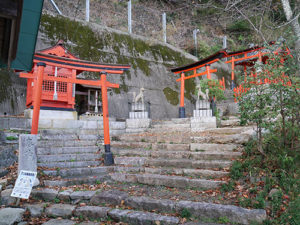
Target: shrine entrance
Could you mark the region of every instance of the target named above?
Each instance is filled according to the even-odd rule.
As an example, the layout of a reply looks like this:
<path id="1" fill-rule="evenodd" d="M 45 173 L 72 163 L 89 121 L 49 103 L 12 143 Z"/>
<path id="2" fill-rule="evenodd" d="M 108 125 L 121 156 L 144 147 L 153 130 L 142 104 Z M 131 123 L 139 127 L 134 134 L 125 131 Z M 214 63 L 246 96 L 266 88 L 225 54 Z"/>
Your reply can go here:
<path id="1" fill-rule="evenodd" d="M 107 81 L 107 74 L 122 74 L 131 67 L 128 65 L 124 65 L 104 64 L 81 60 L 70 53 L 62 46 L 63 42 L 59 41 L 55 46 L 35 53 L 33 63 L 33 67 L 31 71 L 27 73 L 20 73 L 20 77 L 27 78 L 27 92 L 26 107 L 33 107 L 31 134 L 37 134 L 39 121 L 40 109 L 42 107 L 65 110 L 75 110 L 75 94 L 76 84 L 85 85 L 92 87 L 101 88 L 102 103 L 104 136 L 105 156 L 105 165 L 109 165 L 113 164 L 113 158 L 110 149 L 109 124 L 109 118 L 107 94 L 107 88 L 119 88 L 119 84 L 114 84 Z M 76 76 L 84 71 L 95 72 L 100 72 L 100 80 L 85 80 L 76 78 Z"/>
<path id="2" fill-rule="evenodd" d="M 212 69 L 210 68 L 211 64 L 217 62 L 227 54 L 225 50 L 220 50 L 220 51 L 202 60 L 192 64 L 183 66 L 181 67 L 171 69 L 171 70 L 175 75 L 180 74 L 180 78 L 175 81 L 180 82 L 181 82 L 180 89 L 180 101 L 179 114 L 179 118 L 185 118 L 184 96 L 185 88 L 185 80 L 193 78 L 200 76 L 207 75 L 207 79 L 211 79 L 211 73 L 213 73 L 217 72 L 217 69 Z M 202 68 L 206 68 L 204 72 L 198 73 L 197 70 Z M 220 82 L 221 85 L 225 88 L 225 87 L 224 77 Z M 188 72 L 192 72 L 193 74 L 188 76 L 184 75 Z"/>

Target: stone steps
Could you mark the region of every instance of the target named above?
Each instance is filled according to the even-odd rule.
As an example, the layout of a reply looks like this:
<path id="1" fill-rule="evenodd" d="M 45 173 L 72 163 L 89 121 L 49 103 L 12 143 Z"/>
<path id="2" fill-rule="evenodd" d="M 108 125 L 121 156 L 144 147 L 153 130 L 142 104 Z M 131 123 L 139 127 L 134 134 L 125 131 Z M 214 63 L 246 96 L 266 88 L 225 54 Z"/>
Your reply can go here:
<path id="1" fill-rule="evenodd" d="M 224 144 L 206 143 L 191 143 L 190 146 L 190 150 L 193 151 L 227 151 L 232 151 L 237 150 L 242 146 L 235 144 Z"/>
<path id="2" fill-rule="evenodd" d="M 93 184 L 100 183 L 106 181 L 110 179 L 110 178 L 106 173 L 104 174 L 97 174 L 90 176 L 83 175 L 81 176 L 83 177 L 75 175 L 77 176 L 73 178 L 65 178 L 57 180 L 44 180 L 44 185 L 50 187 L 64 187 L 76 185 L 89 184 Z"/>
<path id="3" fill-rule="evenodd" d="M 111 173 L 110 175 L 111 179 L 120 182 L 124 182 L 137 183 L 149 185 L 162 186 L 180 188 L 192 188 L 207 189 L 216 188 L 225 183 L 224 181 L 219 181 L 203 179 L 194 179 L 180 176 L 172 175 L 150 174 L 145 173 L 143 174 L 135 174 L 115 173 Z"/>
<path id="4" fill-rule="evenodd" d="M 37 160 L 41 163 L 61 162 L 67 162 L 84 161 L 91 161 L 95 160 L 100 159 L 100 155 L 98 154 L 90 154 L 84 153 L 86 154 L 81 153 L 79 154 L 66 154 L 48 155 L 38 155 Z"/>
<path id="5" fill-rule="evenodd" d="M 232 163 L 231 161 L 225 160 L 201 160 L 179 159 L 149 159 L 145 157 L 115 157 L 115 164 L 117 165 L 130 166 L 137 166 L 158 167 L 168 167 L 181 168 L 202 169 L 221 169 L 229 167 Z"/>
<path id="6" fill-rule="evenodd" d="M 38 167 L 53 168 L 59 168 L 57 169 L 64 168 L 78 168 L 85 167 L 98 166 L 102 163 L 100 161 L 96 161 L 92 160 L 94 161 L 83 161 L 65 162 L 51 162 L 43 163 L 39 162 L 37 163 Z"/>
<path id="7" fill-rule="evenodd" d="M 152 126 L 152 129 L 168 129 L 177 130 L 186 129 L 190 129 L 190 124 L 188 123 L 181 123 L 183 124 L 179 123 L 178 124 L 174 123 L 165 123 L 163 124 L 156 124 Z"/>
<path id="8" fill-rule="evenodd" d="M 173 151 L 171 150 L 178 151 L 189 151 L 190 147 L 190 145 L 188 144 L 177 144 L 171 143 L 173 144 L 165 143 L 158 143 L 140 142 L 134 142 L 116 141 L 112 141 L 111 143 L 111 147 L 117 149 L 140 149 L 157 150 L 161 150 L 163 149 Z"/>
<path id="9" fill-rule="evenodd" d="M 106 174 L 114 171 L 114 168 L 112 167 L 107 167 L 102 166 L 98 167 L 91 167 L 73 168 L 65 168 L 58 170 L 60 171 L 54 170 L 45 170 L 42 172 L 46 175 L 51 176 L 59 176 L 65 178 L 71 177 L 86 176 L 90 176 L 98 174 Z"/>
<path id="10" fill-rule="evenodd" d="M 103 139 L 103 137 L 99 135 L 95 134 L 77 134 L 71 133 L 69 134 L 47 134 L 41 135 L 39 136 L 39 140 L 94 140 Z"/>
<path id="11" fill-rule="evenodd" d="M 229 174 L 229 172 L 200 169 L 177 168 L 165 167 L 151 168 L 153 167 L 131 167 L 125 166 L 127 167 L 119 166 L 115 166 L 114 169 L 115 172 L 119 172 L 128 173 L 133 172 L 137 173 L 138 172 L 142 172 L 150 174 L 173 175 L 177 175 L 189 177 L 212 178 L 220 178 L 225 176 Z"/>
<path id="12" fill-rule="evenodd" d="M 84 146 L 82 147 L 41 147 L 37 148 L 37 151 L 38 155 L 46 155 L 63 154 L 68 154 L 87 153 L 96 153 L 99 151 L 99 147 L 95 146 Z"/>
<path id="13" fill-rule="evenodd" d="M 58 140 L 52 139 L 54 140 L 42 140 L 38 141 L 37 147 L 80 147 L 91 146 L 95 146 L 100 143 L 97 141 L 99 140 Z M 101 144 L 101 141 L 100 142 Z"/>
<path id="14" fill-rule="evenodd" d="M 185 159 L 202 160 L 206 159 L 207 160 L 216 160 L 227 159 L 231 159 L 239 157 L 242 153 L 238 152 L 222 151 L 205 151 L 201 152 L 179 151 L 172 151 L 156 150 L 130 149 L 112 149 L 112 151 L 115 155 L 120 156 L 138 156 L 155 158 L 174 159 Z"/>
<path id="15" fill-rule="evenodd" d="M 72 203 L 70 204 L 46 204 L 45 209 L 39 205 L 29 207 L 28 205 L 25 207 L 35 214 L 41 216 L 43 212 L 47 215 L 53 215 L 59 217 L 68 218 L 75 216 L 82 215 L 83 219 L 87 217 L 91 219 L 95 218 L 106 220 L 108 215 L 116 222 L 120 221 L 135 225 L 146 224 L 165 224 L 172 219 L 172 224 L 182 224 L 178 217 L 183 211 L 189 211 L 192 217 L 201 224 L 200 221 L 211 219 L 216 221 L 220 218 L 227 218 L 231 224 L 251 224 L 255 221 L 258 225 L 267 218 L 265 210 L 255 209 L 247 209 L 237 206 L 194 201 L 195 202 L 181 200 L 157 199 L 149 197 L 130 195 L 126 192 L 117 190 L 73 191 L 67 191 L 59 192 L 56 190 L 50 189 L 32 190 L 32 198 L 41 199 L 47 202 L 58 199 Z M 76 206 L 77 201 L 85 201 L 87 206 Z M 38 214 L 34 209 L 39 209 Z M 182 223 L 187 225 L 187 222 Z"/>

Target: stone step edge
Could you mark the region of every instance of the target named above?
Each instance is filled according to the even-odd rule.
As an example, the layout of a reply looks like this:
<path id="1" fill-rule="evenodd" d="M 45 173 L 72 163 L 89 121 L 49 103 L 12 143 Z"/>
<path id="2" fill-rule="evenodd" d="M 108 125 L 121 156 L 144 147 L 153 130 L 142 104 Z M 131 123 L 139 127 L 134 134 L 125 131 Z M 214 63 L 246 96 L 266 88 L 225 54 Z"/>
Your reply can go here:
<path id="1" fill-rule="evenodd" d="M 80 216 L 84 219 L 99 219 L 106 220 L 110 218 L 116 222 L 133 222 L 130 224 L 140 224 L 135 222 L 138 221 L 144 222 L 148 224 L 150 223 L 154 225 L 159 221 L 159 223 L 172 225 L 179 224 L 180 220 L 178 217 L 161 215 L 161 214 L 149 212 L 134 210 L 122 209 L 118 209 L 109 207 L 93 206 L 77 206 L 66 204 L 60 204 L 58 208 L 58 204 L 53 204 L 43 208 L 40 212 L 41 216 L 43 214 L 47 216 L 47 218 L 52 218 L 56 223 L 56 220 L 52 217 L 62 217 L 62 213 L 60 209 L 64 207 L 69 209 L 64 212 L 63 218 L 69 218 L 73 216 L 78 217 Z M 34 204 L 27 205 L 23 208 L 30 210 L 34 210 Z M 56 209 L 52 212 L 51 209 Z"/>
<path id="2" fill-rule="evenodd" d="M 67 168 L 62 168 L 58 171 L 54 169 L 51 170 L 47 168 L 48 169 L 41 170 L 45 175 L 50 176 L 59 176 L 64 177 L 63 174 L 68 172 L 76 174 L 76 173 L 79 169 L 81 173 L 77 175 L 88 175 L 92 176 L 93 175 L 97 175 L 97 173 L 89 174 L 89 172 L 97 172 L 97 170 L 103 170 L 103 172 L 101 173 L 108 172 L 113 172 L 114 170 L 114 168 L 113 167 L 99 166 L 95 166 L 93 167 L 85 167 Z"/>
<path id="3" fill-rule="evenodd" d="M 116 190 L 104 191 L 94 190 L 87 196 L 84 191 L 64 191 L 59 193 L 58 190 L 46 188 L 39 190 L 33 189 L 32 196 L 46 201 L 52 201 L 57 198 L 64 201 L 70 202 L 70 200 L 85 200 L 89 201 L 88 204 L 95 205 L 106 203 L 115 206 L 120 206 L 123 204 L 134 209 L 150 211 L 155 210 L 166 213 L 174 211 L 178 213 L 185 209 L 189 211 L 193 216 L 201 218 L 205 217 L 210 218 L 214 218 L 227 217 L 230 221 L 242 224 L 249 224 L 253 221 L 260 223 L 267 218 L 266 211 L 263 209 L 248 209 L 232 205 L 219 204 L 203 202 L 182 201 L 184 200 L 177 201 L 166 199 L 155 199 L 148 197 L 130 196 L 128 193 Z"/>
<path id="4" fill-rule="evenodd" d="M 226 182 L 217 180 L 201 179 L 189 178 L 181 176 L 165 175 L 146 173 L 141 174 L 127 173 L 120 173 L 116 172 L 118 173 L 111 173 L 109 174 L 111 179 L 115 181 L 121 182 L 138 183 L 147 185 L 160 186 L 172 187 L 181 188 L 194 188 L 207 189 L 216 188 L 223 184 L 227 183 Z"/>
<path id="5" fill-rule="evenodd" d="M 114 172 L 128 172 L 126 173 L 135 172 L 139 172 L 151 174 L 155 174 L 168 175 L 168 173 L 176 174 L 176 175 L 184 177 L 195 177 L 195 176 L 212 177 L 217 178 L 225 176 L 229 174 L 229 172 L 225 171 L 214 170 L 204 169 L 197 169 L 183 168 L 163 167 L 140 167 L 136 166 L 136 167 L 115 166 L 114 166 Z"/>
<path id="6" fill-rule="evenodd" d="M 242 152 L 238 151 L 216 151 L 218 150 L 211 151 L 207 150 L 203 151 L 196 151 L 172 150 L 152 150 L 134 149 L 136 148 L 130 149 L 121 149 L 117 148 L 119 149 L 114 149 L 110 150 L 115 154 L 117 154 L 120 152 L 126 152 L 130 153 L 130 151 L 143 151 L 149 154 L 146 155 L 149 157 L 150 157 L 154 156 L 158 154 L 169 154 L 173 155 L 175 154 L 194 155 L 220 155 L 231 156 L 229 155 L 236 156 L 241 156 L 242 154 Z M 140 156 L 144 155 L 143 154 L 139 155 L 136 153 L 132 153 L 132 154 Z"/>

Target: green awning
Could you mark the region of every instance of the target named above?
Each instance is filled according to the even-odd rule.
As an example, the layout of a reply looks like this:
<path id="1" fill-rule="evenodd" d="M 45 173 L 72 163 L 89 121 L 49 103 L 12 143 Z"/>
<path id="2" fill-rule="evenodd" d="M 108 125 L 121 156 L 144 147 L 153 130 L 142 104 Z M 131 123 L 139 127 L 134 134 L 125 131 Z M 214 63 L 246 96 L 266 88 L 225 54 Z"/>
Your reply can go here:
<path id="1" fill-rule="evenodd" d="M 12 69 L 26 71 L 31 71 L 32 67 L 33 56 L 35 52 L 35 48 L 39 27 L 40 21 L 43 5 L 43 0 L 23 0 L 23 4 L 21 22 L 19 33 L 17 49 L 16 58 L 12 61 L 11 66 Z"/>

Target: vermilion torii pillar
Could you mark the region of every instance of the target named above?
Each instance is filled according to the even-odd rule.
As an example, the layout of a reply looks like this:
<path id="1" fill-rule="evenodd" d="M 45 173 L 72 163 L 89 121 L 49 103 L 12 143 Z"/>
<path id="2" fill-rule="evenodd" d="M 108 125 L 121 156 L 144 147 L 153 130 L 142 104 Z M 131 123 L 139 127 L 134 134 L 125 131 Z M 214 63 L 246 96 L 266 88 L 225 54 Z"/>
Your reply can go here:
<path id="1" fill-rule="evenodd" d="M 194 70 L 194 74 L 190 76 L 185 76 L 184 72 L 181 73 L 181 77 L 175 81 L 180 82 L 181 82 L 180 89 L 180 101 L 179 114 L 179 118 L 185 118 L 185 113 L 184 100 L 185 84 L 185 80 L 200 76 L 205 75 L 207 75 L 207 78 L 210 79 L 211 79 L 211 73 L 213 73 L 217 72 L 217 69 L 210 69 L 210 65 L 205 65 L 206 71 L 205 71 L 201 73 L 197 73 L 195 68 Z"/>

